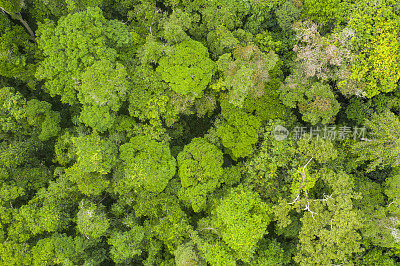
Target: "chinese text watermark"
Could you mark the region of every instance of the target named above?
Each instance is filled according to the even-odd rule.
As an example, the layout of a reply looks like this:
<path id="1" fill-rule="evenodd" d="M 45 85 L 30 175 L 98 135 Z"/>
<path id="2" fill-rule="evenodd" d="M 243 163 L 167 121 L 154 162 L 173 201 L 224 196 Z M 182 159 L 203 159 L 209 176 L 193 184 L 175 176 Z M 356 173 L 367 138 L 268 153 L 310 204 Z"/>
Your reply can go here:
<path id="1" fill-rule="evenodd" d="M 326 126 L 321 128 L 317 126 L 313 127 L 295 127 L 290 131 L 286 128 L 280 125 L 275 127 L 274 133 L 275 139 L 279 141 L 283 140 L 287 138 L 292 140 L 309 139 L 313 138 L 320 139 L 318 138 L 326 139 L 334 141 L 336 140 L 340 141 L 353 139 L 354 140 L 360 139 L 361 140 L 365 139 L 366 131 L 366 127 L 359 127 L 337 126 Z"/>

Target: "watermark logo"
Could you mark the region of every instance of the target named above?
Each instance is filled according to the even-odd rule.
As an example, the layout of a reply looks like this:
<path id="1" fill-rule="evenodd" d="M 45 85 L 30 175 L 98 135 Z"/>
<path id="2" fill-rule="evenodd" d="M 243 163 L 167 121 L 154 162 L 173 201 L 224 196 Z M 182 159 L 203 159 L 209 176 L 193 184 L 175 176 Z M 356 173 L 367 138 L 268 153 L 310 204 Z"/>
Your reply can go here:
<path id="1" fill-rule="evenodd" d="M 280 125 L 276 125 L 274 132 L 275 140 L 281 141 L 287 138 L 294 140 L 307 139 L 315 138 L 319 139 L 320 138 L 335 141 L 335 140 L 340 141 L 353 139 L 354 140 L 360 139 L 361 140 L 365 140 L 366 130 L 365 126 L 361 128 L 357 127 L 339 126 L 341 127 L 333 126 L 326 126 L 322 128 L 318 127 L 295 127 L 290 131 L 286 128 Z"/>
<path id="2" fill-rule="evenodd" d="M 286 128 L 280 125 L 277 125 L 275 128 L 274 133 L 275 139 L 279 141 L 286 139 L 289 135 L 289 130 Z"/>

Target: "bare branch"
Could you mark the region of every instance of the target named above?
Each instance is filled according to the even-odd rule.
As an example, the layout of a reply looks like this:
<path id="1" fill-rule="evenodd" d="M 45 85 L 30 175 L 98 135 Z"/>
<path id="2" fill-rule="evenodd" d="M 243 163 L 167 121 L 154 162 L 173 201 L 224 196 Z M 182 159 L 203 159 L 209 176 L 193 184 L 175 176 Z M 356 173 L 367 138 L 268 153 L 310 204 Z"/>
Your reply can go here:
<path id="1" fill-rule="evenodd" d="M 314 215 L 314 214 L 318 215 L 318 214 L 310 210 L 309 205 L 309 201 L 307 201 L 307 204 L 305 208 L 303 209 L 310 212 L 312 216 L 313 220 L 315 220 Z"/>
<path id="2" fill-rule="evenodd" d="M 304 165 L 302 170 L 303 174 L 303 176 L 307 175 L 305 173 L 305 169 L 309 163 L 310 163 L 313 158 L 312 156 L 307 163 L 305 164 L 307 165 Z"/>
<path id="3" fill-rule="evenodd" d="M 300 195 L 297 195 L 297 196 L 293 202 L 289 203 L 286 203 L 290 205 L 291 205 L 295 203 L 299 200 Z"/>
<path id="4" fill-rule="evenodd" d="M 312 201 L 327 201 L 331 199 L 333 199 L 332 196 L 334 194 L 332 194 L 328 196 L 324 194 L 323 193 L 323 198 L 321 199 L 315 199 Z"/>
<path id="5" fill-rule="evenodd" d="M 215 228 L 207 227 L 206 228 L 202 228 L 198 230 L 209 230 L 214 232 L 217 233 L 217 230 Z"/>
<path id="6" fill-rule="evenodd" d="M 90 239 L 86 234 L 84 231 L 85 238 L 86 237 L 88 239 Z"/>

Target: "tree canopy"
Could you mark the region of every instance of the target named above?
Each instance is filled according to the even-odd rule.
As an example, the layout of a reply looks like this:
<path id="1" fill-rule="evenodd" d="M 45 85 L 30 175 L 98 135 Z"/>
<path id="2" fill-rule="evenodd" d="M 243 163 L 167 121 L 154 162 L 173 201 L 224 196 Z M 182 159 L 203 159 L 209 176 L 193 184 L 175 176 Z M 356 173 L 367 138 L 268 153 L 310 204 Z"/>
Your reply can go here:
<path id="1" fill-rule="evenodd" d="M 17 0 L 0 0 L 0 265 L 78 265 L 199 266 L 330 265 L 400 265 L 400 57 L 399 40 L 400 4 L 394 0 L 245 0 Z"/>

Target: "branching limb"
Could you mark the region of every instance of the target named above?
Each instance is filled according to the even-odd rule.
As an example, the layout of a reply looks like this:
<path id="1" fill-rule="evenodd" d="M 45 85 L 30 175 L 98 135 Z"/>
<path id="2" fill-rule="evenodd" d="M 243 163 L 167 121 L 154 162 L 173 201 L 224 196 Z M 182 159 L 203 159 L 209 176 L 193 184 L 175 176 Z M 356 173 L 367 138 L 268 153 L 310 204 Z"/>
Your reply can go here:
<path id="1" fill-rule="evenodd" d="M 323 193 L 323 198 L 321 199 L 316 199 L 312 201 L 327 201 L 331 199 L 333 199 L 332 196 L 332 194 L 328 196 L 324 194 Z"/>
<path id="2" fill-rule="evenodd" d="M 310 211 L 309 205 L 309 201 L 307 201 L 307 204 L 305 208 L 303 209 L 310 212 L 312 216 L 313 220 L 315 220 L 314 215 L 314 214 L 318 215 L 318 214 L 314 212 L 311 210 Z"/>
<path id="3" fill-rule="evenodd" d="M 293 202 L 289 203 L 286 203 L 290 205 L 291 205 L 295 203 L 299 200 L 300 195 L 297 195 L 297 196 Z"/>

